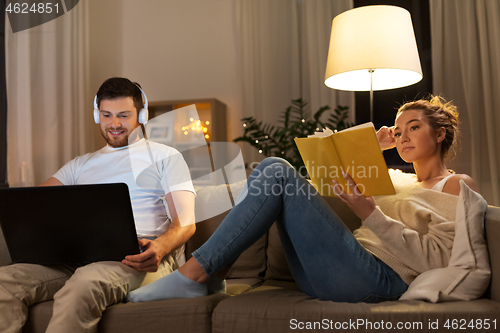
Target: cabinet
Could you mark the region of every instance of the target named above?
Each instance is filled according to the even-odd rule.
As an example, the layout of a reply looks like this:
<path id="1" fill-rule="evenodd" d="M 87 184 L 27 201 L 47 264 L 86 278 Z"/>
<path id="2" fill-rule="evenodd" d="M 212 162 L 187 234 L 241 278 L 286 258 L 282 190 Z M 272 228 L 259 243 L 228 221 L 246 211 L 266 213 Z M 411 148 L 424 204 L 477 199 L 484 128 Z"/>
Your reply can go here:
<path id="1" fill-rule="evenodd" d="M 151 119 L 171 111 L 183 108 L 194 104 L 199 115 L 199 119 L 208 129 L 207 134 L 209 135 L 208 142 L 223 142 L 227 141 L 226 105 L 220 101 L 214 98 L 208 99 L 179 100 L 169 101 L 150 102 L 148 107 L 149 111 L 149 118 Z M 177 137 L 182 137 L 182 128 L 190 124 L 189 119 L 184 119 L 179 115 L 175 120 L 175 129 Z M 206 124 L 207 120 L 210 124 Z"/>
<path id="2" fill-rule="evenodd" d="M 200 186 L 226 183 L 224 177 L 215 172 L 218 168 L 212 154 L 214 142 L 227 142 L 226 105 L 215 98 L 205 99 L 181 100 L 149 102 L 149 120 L 145 127 L 147 136 L 149 140 L 171 146 L 180 151 L 189 166 L 194 185 Z"/>

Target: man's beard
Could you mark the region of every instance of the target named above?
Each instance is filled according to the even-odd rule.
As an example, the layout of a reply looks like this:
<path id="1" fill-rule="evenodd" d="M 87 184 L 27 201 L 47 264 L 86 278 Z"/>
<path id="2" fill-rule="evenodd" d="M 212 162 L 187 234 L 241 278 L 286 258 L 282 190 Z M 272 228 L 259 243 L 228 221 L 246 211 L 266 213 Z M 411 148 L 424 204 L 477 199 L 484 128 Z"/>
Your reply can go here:
<path id="1" fill-rule="evenodd" d="M 129 136 L 129 134 L 126 128 L 119 127 L 121 128 L 108 128 L 104 129 L 100 128 L 100 131 L 102 135 L 106 141 L 108 145 L 114 148 L 118 148 L 128 146 L 129 144 L 128 140 Z M 110 133 L 109 132 L 110 130 L 117 131 L 123 131 L 125 132 L 118 137 L 112 137 Z"/>

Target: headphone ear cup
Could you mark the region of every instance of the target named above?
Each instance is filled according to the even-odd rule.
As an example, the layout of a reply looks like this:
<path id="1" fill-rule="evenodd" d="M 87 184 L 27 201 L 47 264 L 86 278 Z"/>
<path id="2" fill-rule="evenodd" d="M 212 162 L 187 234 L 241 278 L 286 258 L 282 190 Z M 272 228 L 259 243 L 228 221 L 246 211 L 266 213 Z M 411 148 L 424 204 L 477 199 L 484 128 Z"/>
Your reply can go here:
<path id="1" fill-rule="evenodd" d="M 144 108 L 140 110 L 138 116 L 139 123 L 144 124 L 146 124 L 148 120 L 148 109 Z"/>
<path id="2" fill-rule="evenodd" d="M 94 109 L 94 114 L 93 112 L 94 118 L 94 120 L 96 124 L 99 124 L 100 122 L 100 113 L 99 109 L 95 108 Z"/>

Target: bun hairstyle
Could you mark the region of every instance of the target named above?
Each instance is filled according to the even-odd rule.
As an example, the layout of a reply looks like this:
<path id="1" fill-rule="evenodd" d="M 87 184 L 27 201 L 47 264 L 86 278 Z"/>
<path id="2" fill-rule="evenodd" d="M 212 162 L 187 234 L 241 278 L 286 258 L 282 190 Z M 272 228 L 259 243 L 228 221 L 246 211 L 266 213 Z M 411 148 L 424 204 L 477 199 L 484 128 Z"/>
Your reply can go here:
<path id="1" fill-rule="evenodd" d="M 448 157 L 450 152 L 453 158 L 456 154 L 457 139 L 459 134 L 459 124 L 457 107 L 450 101 L 447 102 L 445 99 L 440 96 L 431 96 L 427 99 L 423 99 L 416 101 L 406 103 L 399 108 L 397 115 L 398 115 L 407 110 L 421 110 L 428 120 L 431 127 L 436 131 L 443 126 L 447 132 L 441 146 L 441 157 L 443 158 Z"/>

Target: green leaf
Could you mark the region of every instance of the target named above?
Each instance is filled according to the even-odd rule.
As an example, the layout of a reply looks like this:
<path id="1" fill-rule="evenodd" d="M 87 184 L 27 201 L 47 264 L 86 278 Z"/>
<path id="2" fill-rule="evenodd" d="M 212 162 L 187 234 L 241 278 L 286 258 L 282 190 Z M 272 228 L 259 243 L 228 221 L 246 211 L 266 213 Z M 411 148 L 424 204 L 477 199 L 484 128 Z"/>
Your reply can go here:
<path id="1" fill-rule="evenodd" d="M 311 117 L 310 112 L 307 107 L 309 103 L 300 98 L 291 101 L 291 105 L 284 110 L 279 116 L 278 124 L 264 124 L 253 117 L 246 117 L 241 119 L 244 125 L 244 134 L 232 141 L 235 142 L 247 142 L 257 149 L 262 151 L 265 156 L 279 156 L 284 158 L 305 175 L 305 170 L 304 165 L 294 141 L 295 138 L 305 137 L 314 133 L 317 129 L 328 127 L 333 130 L 341 130 L 353 125 L 347 122 L 348 116 L 348 107 L 339 105 L 327 115 L 326 123 L 319 119 L 328 111 L 332 109 L 328 106 L 324 106 L 318 109 Z"/>

